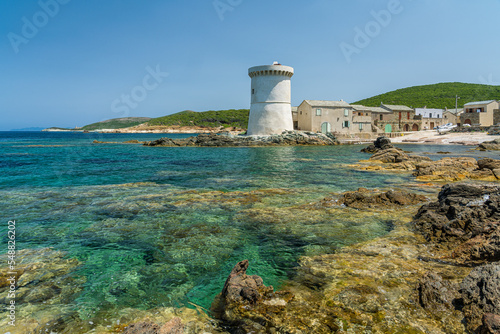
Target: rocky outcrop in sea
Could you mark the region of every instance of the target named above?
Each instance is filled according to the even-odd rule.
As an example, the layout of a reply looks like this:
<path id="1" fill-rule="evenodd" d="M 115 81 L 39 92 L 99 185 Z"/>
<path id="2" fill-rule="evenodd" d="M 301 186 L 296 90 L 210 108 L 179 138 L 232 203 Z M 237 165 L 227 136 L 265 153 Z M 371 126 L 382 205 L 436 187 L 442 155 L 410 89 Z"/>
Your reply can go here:
<path id="1" fill-rule="evenodd" d="M 492 185 L 478 185 L 462 183 L 444 185 L 438 196 L 438 201 L 423 205 L 419 210 L 413 223 L 415 227 L 428 241 L 451 250 L 451 257 L 460 263 L 473 264 L 496 261 L 500 261 L 500 186 Z"/>
<path id="2" fill-rule="evenodd" d="M 496 181 L 500 180 L 500 160 L 488 158 L 477 160 L 471 157 L 446 157 L 437 161 L 433 161 L 428 157 L 408 154 L 399 148 L 393 146 L 388 138 L 383 137 L 379 137 L 374 144 L 362 150 L 364 152 L 375 152 L 367 161 L 362 161 L 363 165 L 356 165 L 355 167 L 365 170 L 395 170 L 412 171 L 417 180 L 429 182 L 454 182 L 468 179 L 486 181 Z"/>
<path id="3" fill-rule="evenodd" d="M 500 139 L 494 139 L 496 140 L 484 142 L 479 144 L 478 147 L 479 150 L 500 150 Z M 497 134 L 500 134 L 500 130 L 499 129 Z"/>
<path id="4" fill-rule="evenodd" d="M 322 146 L 329 145 L 338 145 L 340 144 L 334 135 L 330 133 L 325 135 L 321 133 L 294 131 L 284 131 L 281 135 L 259 136 L 237 136 L 225 133 L 221 134 L 201 134 L 195 137 L 191 137 L 183 139 L 161 138 L 157 140 L 144 143 L 145 146 L 180 147 L 186 146 L 209 147 L 225 147 L 268 146 L 285 146 L 308 145 Z"/>
<path id="5" fill-rule="evenodd" d="M 464 314 L 466 327 L 471 333 L 488 334 L 499 333 L 500 327 L 500 261 L 500 213 L 500 186 L 484 184 L 478 184 L 455 183 L 444 186 L 438 196 L 438 201 L 423 205 L 418 212 L 413 223 L 417 231 L 421 233 L 441 255 L 434 260 L 445 262 L 451 261 L 459 265 L 478 266 L 461 283 L 458 290 L 462 298 L 457 298 L 455 288 L 437 275 L 428 275 L 417 288 L 422 306 L 435 311 L 444 308 L 452 308 L 452 304 Z"/>

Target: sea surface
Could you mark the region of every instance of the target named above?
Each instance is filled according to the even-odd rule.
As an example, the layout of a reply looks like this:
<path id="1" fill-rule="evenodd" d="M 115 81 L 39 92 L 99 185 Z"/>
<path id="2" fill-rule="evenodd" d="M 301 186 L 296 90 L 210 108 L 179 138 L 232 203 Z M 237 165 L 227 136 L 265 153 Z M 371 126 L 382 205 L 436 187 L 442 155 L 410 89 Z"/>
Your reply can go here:
<path id="1" fill-rule="evenodd" d="M 123 309 L 147 310 L 159 307 L 200 307 L 208 309 L 215 296 L 220 292 L 229 272 L 237 262 L 247 258 L 250 262 L 249 274 L 260 274 L 266 284 L 278 288 L 292 277 L 299 257 L 330 253 L 341 247 L 385 235 L 391 228 L 391 222 L 376 216 L 358 215 L 337 210 L 310 210 L 311 205 L 325 198 L 362 187 L 383 189 L 406 188 L 416 181 L 408 174 L 376 173 L 356 170 L 349 165 L 371 156 L 360 152 L 361 145 L 321 147 L 181 148 L 147 147 L 137 144 L 122 144 L 128 140 L 150 141 L 165 136 L 180 138 L 190 135 L 140 134 L 97 134 L 46 132 L 0 132 L 0 221 L 3 249 L 7 249 L 7 222 L 16 220 L 16 244 L 18 267 L 34 262 L 38 269 L 28 283 L 21 275 L 17 311 L 19 319 L 49 319 L 73 312 L 80 321 L 96 325 L 108 322 Z M 397 145 L 420 154 L 424 153 L 436 160 L 446 156 L 489 156 L 468 146 Z M 0 311 L 0 329 L 5 324 L 6 310 Z M 2 254 L 0 268 L 7 268 L 7 258 Z M 4 303 L 6 290 L 4 286 L 0 290 Z M 117 143 L 94 144 L 94 140 Z"/>

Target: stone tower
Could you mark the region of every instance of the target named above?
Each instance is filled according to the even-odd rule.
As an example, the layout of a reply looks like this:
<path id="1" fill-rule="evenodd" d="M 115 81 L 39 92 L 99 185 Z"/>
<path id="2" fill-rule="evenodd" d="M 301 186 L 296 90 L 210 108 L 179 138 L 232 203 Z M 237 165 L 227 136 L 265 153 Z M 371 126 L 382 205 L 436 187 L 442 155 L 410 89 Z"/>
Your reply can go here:
<path id="1" fill-rule="evenodd" d="M 250 135 L 263 135 L 280 134 L 286 130 L 293 130 L 293 122 L 291 108 L 291 78 L 295 72 L 292 67 L 280 65 L 276 62 L 272 65 L 257 66 L 249 69 L 249 75 L 251 78 L 251 104 L 247 134 Z"/>

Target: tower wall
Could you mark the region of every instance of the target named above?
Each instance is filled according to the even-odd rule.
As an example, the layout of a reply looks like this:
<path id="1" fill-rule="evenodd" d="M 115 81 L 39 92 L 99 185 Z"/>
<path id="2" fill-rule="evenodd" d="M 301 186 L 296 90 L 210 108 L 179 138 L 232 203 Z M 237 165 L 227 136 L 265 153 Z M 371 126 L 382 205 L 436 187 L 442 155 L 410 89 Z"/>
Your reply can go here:
<path id="1" fill-rule="evenodd" d="M 280 65 L 270 65 L 253 67 L 249 69 L 249 75 L 252 79 L 251 88 L 251 104 L 247 134 L 250 135 L 263 135 L 280 134 L 286 130 L 293 130 L 293 122 L 291 110 L 291 78 L 294 72 L 292 67 Z"/>

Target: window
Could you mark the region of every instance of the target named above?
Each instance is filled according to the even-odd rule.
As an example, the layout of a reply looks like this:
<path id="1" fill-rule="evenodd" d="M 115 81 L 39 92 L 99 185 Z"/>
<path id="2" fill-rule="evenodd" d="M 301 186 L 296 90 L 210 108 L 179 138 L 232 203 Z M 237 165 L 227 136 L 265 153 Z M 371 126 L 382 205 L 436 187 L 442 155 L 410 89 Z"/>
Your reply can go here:
<path id="1" fill-rule="evenodd" d="M 349 128 L 349 121 L 345 120 L 347 121 L 343 121 L 343 128 Z"/>
<path id="2" fill-rule="evenodd" d="M 365 116 L 369 116 L 368 113 L 365 113 Z"/>
<path id="3" fill-rule="evenodd" d="M 383 120 L 383 115 L 381 114 L 380 116 L 380 120 Z"/>
<path id="4" fill-rule="evenodd" d="M 410 117 L 410 112 L 407 112 L 407 118 L 409 121 Z"/>
<path id="5" fill-rule="evenodd" d="M 432 113 L 429 113 L 429 118 L 432 118 Z"/>
<path id="6" fill-rule="evenodd" d="M 359 123 L 359 130 L 363 130 L 363 123 Z"/>
<path id="7" fill-rule="evenodd" d="M 302 111 L 300 111 L 300 115 L 302 115 Z"/>
<path id="8" fill-rule="evenodd" d="M 316 109 L 316 116 L 321 116 L 322 114 L 322 113 L 321 109 Z"/>
<path id="9" fill-rule="evenodd" d="M 252 94 L 255 94 L 255 89 L 252 89 Z"/>
<path id="10" fill-rule="evenodd" d="M 348 117 L 349 115 L 349 110 L 348 109 L 344 109 L 344 117 Z"/>

